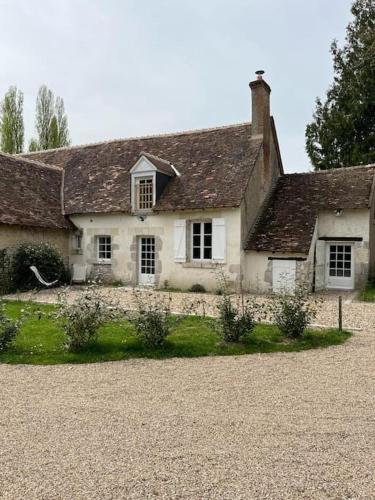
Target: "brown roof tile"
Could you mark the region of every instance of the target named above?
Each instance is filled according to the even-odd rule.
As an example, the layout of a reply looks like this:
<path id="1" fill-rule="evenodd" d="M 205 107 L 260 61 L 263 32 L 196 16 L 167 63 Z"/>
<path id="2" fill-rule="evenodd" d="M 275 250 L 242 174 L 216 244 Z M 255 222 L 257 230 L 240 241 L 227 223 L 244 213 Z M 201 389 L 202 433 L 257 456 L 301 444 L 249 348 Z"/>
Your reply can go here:
<path id="1" fill-rule="evenodd" d="M 375 170 L 375 164 L 364 167 L 355 167 L 311 173 L 299 174 L 290 174 L 280 177 L 272 197 L 263 212 L 254 229 L 250 233 L 246 247 L 247 250 L 308 253 L 310 247 L 316 220 L 319 211 L 326 210 L 364 208 L 368 207 Z"/>
<path id="2" fill-rule="evenodd" d="M 176 174 L 175 170 L 174 170 L 169 162 L 156 156 L 149 154 L 145 152 L 142 152 L 140 156 L 144 156 L 150 160 L 158 171 L 167 175 L 173 178 Z"/>
<path id="3" fill-rule="evenodd" d="M 129 172 L 143 151 L 164 160 L 164 165 L 170 161 L 181 175 L 171 178 L 155 208 L 159 210 L 169 210 L 239 206 L 249 173 L 258 156 L 261 144 L 260 140 L 251 139 L 251 124 L 241 124 L 226 127 L 174 134 L 112 141 L 85 146 L 66 148 L 29 154 L 23 156 L 64 167 L 65 171 L 65 185 L 64 194 L 66 214 L 87 213 L 129 212 L 131 208 L 130 193 L 130 176 Z"/>
<path id="4" fill-rule="evenodd" d="M 51 228 L 69 228 L 70 224 L 62 214 L 60 194 L 62 179 L 62 169 L 49 165 L 45 165 L 37 161 L 32 161 L 0 153 L 0 223 Z"/>

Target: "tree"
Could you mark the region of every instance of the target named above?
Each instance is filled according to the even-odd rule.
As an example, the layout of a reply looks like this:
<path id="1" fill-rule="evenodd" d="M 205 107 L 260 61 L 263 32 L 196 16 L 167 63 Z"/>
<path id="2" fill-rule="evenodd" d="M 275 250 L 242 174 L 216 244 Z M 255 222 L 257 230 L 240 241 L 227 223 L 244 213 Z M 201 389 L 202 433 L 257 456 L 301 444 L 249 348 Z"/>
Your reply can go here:
<path id="1" fill-rule="evenodd" d="M 21 153 L 23 149 L 24 137 L 23 106 L 23 93 L 15 86 L 11 86 L 5 95 L 3 100 L 0 105 L 0 132 L 1 138 L 0 143 L 0 147 L 2 151 L 10 154 Z"/>
<path id="2" fill-rule="evenodd" d="M 375 162 L 375 0 L 355 0 L 351 9 L 354 18 L 347 27 L 344 46 L 340 49 L 336 40 L 331 44 L 331 53 L 333 58 L 334 80 L 328 91 L 324 102 L 317 97 L 313 120 L 306 128 L 306 149 L 315 170 L 338 168 Z"/>
<path id="3" fill-rule="evenodd" d="M 64 103 L 62 97 L 54 97 L 53 92 L 44 85 L 39 88 L 36 104 L 36 130 L 38 135 L 38 139 L 32 138 L 29 145 L 29 151 L 43 150 L 68 146 L 70 143 L 69 137 L 67 116 L 65 112 Z"/>

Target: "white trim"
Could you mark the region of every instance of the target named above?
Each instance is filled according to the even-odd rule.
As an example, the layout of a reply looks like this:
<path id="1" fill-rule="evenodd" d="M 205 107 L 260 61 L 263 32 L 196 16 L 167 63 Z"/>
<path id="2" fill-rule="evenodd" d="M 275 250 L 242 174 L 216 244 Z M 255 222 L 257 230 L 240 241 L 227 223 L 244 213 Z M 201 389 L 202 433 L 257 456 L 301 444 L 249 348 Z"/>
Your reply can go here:
<path id="1" fill-rule="evenodd" d="M 130 170 L 130 174 L 135 174 L 140 172 L 142 173 L 149 172 L 153 172 L 157 170 L 155 166 L 153 164 L 146 156 L 142 155 L 140 157 Z"/>
<path id="2" fill-rule="evenodd" d="M 139 285 L 144 286 L 152 286 L 155 284 L 156 256 L 155 244 L 156 244 L 154 236 L 139 236 L 138 241 L 138 270 L 139 268 L 138 279 Z M 153 241 L 153 263 L 154 273 L 150 274 L 142 273 L 142 240 L 146 240 L 151 238 Z"/>
<path id="3" fill-rule="evenodd" d="M 113 245 L 112 236 L 110 235 L 101 234 L 96 236 L 96 252 L 97 262 L 100 263 L 111 263 L 113 254 Z M 111 258 L 103 258 L 99 257 L 99 251 L 100 241 L 99 243 L 100 238 L 109 238 L 110 240 L 109 246 L 110 248 Z"/>
<path id="4" fill-rule="evenodd" d="M 213 247 L 212 243 L 213 229 L 213 225 L 212 220 L 208 221 L 192 220 L 191 223 L 190 240 L 191 262 L 212 262 L 212 255 Z M 203 257 L 199 258 L 194 258 L 193 254 L 194 249 L 193 242 L 194 236 L 194 232 L 193 228 L 194 224 L 200 224 L 200 254 L 204 256 L 204 247 L 205 249 L 204 240 L 204 224 L 209 223 L 211 224 L 211 246 L 206 248 L 211 248 L 211 258 L 207 259 Z"/>
<path id="5" fill-rule="evenodd" d="M 325 283 L 327 289 L 348 290 L 353 290 L 355 286 L 355 249 L 353 241 L 343 241 L 339 240 L 328 241 L 326 242 L 325 257 Z M 341 276 L 332 277 L 329 275 L 330 265 L 330 245 L 336 246 L 340 245 L 345 246 L 350 246 L 351 250 L 351 265 L 350 270 L 351 276 L 349 277 Z M 344 266 L 343 269 L 344 272 Z"/>
<path id="6" fill-rule="evenodd" d="M 137 213 L 144 212 L 149 212 L 153 209 L 142 210 L 138 208 L 137 209 L 135 195 L 136 197 L 136 180 L 141 179 L 152 178 L 153 182 L 153 207 L 156 202 L 156 169 L 155 171 L 131 173 L 131 199 L 132 211 Z"/>

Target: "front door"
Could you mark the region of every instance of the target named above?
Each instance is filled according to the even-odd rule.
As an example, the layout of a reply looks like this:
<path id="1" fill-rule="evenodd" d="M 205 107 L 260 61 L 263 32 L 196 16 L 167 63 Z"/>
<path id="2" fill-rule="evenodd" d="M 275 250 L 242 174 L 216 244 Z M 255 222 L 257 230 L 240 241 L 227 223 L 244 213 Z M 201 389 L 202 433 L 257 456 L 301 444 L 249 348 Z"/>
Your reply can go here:
<path id="1" fill-rule="evenodd" d="M 336 242 L 334 243 L 327 244 L 326 265 L 327 287 L 337 289 L 354 289 L 354 273 L 353 250 L 353 244 Z"/>
<path id="2" fill-rule="evenodd" d="M 155 237 L 139 237 L 139 285 L 153 285 L 155 281 Z"/>

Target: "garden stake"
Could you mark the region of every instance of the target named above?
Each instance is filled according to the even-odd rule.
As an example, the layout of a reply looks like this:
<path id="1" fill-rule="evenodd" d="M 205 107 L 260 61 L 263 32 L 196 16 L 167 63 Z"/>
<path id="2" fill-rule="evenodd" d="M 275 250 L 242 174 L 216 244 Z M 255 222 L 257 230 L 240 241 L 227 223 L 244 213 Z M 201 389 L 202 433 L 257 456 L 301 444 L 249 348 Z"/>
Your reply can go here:
<path id="1" fill-rule="evenodd" d="M 339 331 L 342 331 L 342 296 L 339 296 Z"/>

